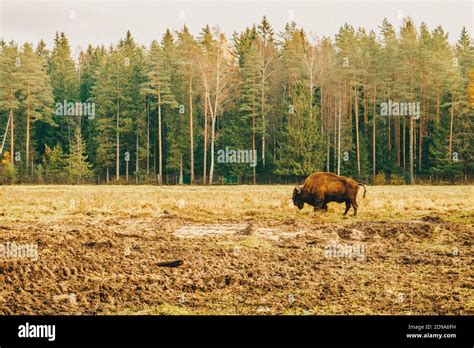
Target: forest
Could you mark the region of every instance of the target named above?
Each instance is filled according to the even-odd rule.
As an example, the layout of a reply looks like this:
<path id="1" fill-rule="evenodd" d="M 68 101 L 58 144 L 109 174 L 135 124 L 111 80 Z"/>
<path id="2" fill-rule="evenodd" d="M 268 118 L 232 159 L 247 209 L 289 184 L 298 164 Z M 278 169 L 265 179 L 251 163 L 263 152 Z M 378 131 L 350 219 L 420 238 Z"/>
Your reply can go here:
<path id="1" fill-rule="evenodd" d="M 57 32 L 51 49 L 42 40 L 35 44 L 0 41 L 0 183 L 145 183 L 168 184 L 274 183 L 298 179 L 317 171 L 328 171 L 357 178 L 373 184 L 405 184 L 440 182 L 470 182 L 474 177 L 474 45 L 465 27 L 451 44 L 442 26 L 432 28 L 405 18 L 399 29 L 384 19 L 376 32 L 344 24 L 333 37 L 317 37 L 290 21 L 281 32 L 276 32 L 265 16 L 260 22 L 229 36 L 208 25 L 195 35 L 185 26 L 177 31 L 169 30 L 146 46 L 137 42 L 129 30 L 115 45 L 94 47 L 90 45 L 74 59 L 68 38 L 63 32 Z M 235 155 L 244 153 L 253 157 L 251 164 L 236 159 Z"/>

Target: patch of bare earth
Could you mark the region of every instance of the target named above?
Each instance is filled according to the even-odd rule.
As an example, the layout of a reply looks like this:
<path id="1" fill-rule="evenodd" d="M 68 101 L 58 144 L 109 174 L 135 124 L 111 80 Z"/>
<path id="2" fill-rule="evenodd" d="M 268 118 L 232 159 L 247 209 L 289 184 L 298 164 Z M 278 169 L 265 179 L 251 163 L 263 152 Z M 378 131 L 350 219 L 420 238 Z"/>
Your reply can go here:
<path id="1" fill-rule="evenodd" d="M 0 242 L 34 243 L 38 245 L 39 260 L 0 258 L 0 314 L 128 314 L 191 313 L 214 314 L 222 313 L 253 314 L 473 314 L 472 247 L 473 233 L 471 226 L 431 217 L 415 220 L 396 222 L 346 220 L 342 223 L 312 223 L 292 218 L 277 222 L 257 220 L 217 224 L 200 224 L 171 215 L 160 217 L 98 217 L 71 218 L 49 222 L 12 221 L 0 224 Z M 329 254 L 332 245 L 347 250 L 357 250 L 357 254 Z M 159 266 L 164 262 L 180 261 L 168 267 Z"/>

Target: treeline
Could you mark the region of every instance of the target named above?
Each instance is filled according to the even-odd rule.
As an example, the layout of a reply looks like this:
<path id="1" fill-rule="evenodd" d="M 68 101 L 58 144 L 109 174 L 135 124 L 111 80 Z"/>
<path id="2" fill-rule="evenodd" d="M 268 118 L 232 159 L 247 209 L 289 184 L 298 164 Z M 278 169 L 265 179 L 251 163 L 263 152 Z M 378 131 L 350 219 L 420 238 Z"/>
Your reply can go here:
<path id="1" fill-rule="evenodd" d="M 261 22 L 229 37 L 207 26 L 195 38 L 185 26 L 178 32 L 167 31 L 159 42 L 154 40 L 148 48 L 137 44 L 129 31 L 115 46 L 86 47 L 76 63 L 72 57 L 69 43 L 64 33 L 57 33 L 51 51 L 42 40 L 36 45 L 0 41 L 0 132 L 2 164 L 0 171 L 2 182 L 14 182 L 18 176 L 39 182 L 80 182 L 87 178 L 100 178 L 107 182 L 132 177 L 134 181 L 163 183 L 164 176 L 175 175 L 178 183 L 189 182 L 214 183 L 221 177 L 246 177 L 255 183 L 259 176 L 300 177 L 315 171 L 329 171 L 382 183 L 387 176 L 403 182 L 414 183 L 417 177 L 459 178 L 466 180 L 473 175 L 474 123 L 474 49 L 472 40 L 464 27 L 455 45 L 451 45 L 441 25 L 431 31 L 423 22 L 418 28 L 409 17 L 398 30 L 385 19 L 378 34 L 344 24 L 333 39 L 312 37 L 293 22 L 287 24 L 283 32 L 275 33 L 265 16 Z M 218 150 L 256 153 L 256 165 L 250 165 L 232 156 L 217 156 Z"/>

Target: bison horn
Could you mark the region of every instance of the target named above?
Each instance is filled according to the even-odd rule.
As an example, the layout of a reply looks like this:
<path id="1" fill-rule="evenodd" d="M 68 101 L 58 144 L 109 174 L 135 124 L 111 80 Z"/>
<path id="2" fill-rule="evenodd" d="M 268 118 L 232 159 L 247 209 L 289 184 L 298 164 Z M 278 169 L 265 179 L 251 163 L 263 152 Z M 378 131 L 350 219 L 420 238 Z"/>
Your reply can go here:
<path id="1" fill-rule="evenodd" d="M 296 187 L 296 189 L 299 195 L 300 193 L 301 195 L 301 188 L 300 187 Z"/>

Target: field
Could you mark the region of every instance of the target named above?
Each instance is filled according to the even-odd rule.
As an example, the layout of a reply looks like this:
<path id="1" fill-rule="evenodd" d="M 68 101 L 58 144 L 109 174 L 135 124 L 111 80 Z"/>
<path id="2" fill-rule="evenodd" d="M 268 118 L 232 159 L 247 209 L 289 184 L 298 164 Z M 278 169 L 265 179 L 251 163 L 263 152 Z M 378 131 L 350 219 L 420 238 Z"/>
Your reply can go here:
<path id="1" fill-rule="evenodd" d="M 343 217 L 343 204 L 330 203 L 328 212 L 315 212 L 308 206 L 300 211 L 290 203 L 292 186 L 216 186 L 212 187 L 102 186 L 0 186 L 0 245 L 4 245 L 4 255 L 0 259 L 0 314 L 302 314 L 474 314 L 474 284 L 472 276 L 474 209 L 474 186 L 369 186 L 366 199 L 359 193 L 359 215 Z M 37 258 L 6 255 L 5 247 L 11 244 L 36 246 Z M 169 267 L 160 263 L 181 260 Z"/>

